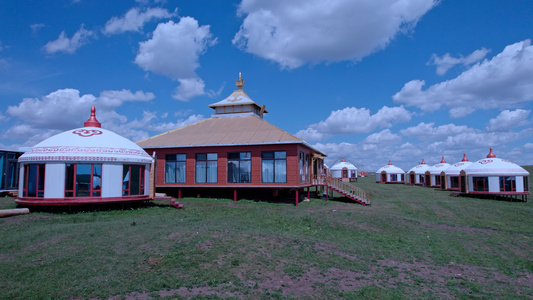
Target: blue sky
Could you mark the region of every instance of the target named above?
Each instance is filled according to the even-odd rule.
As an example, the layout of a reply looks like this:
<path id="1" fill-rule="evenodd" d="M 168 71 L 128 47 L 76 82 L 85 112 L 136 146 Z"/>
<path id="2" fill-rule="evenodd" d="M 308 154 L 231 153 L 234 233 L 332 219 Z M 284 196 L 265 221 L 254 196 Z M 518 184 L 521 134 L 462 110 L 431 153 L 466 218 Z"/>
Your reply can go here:
<path id="1" fill-rule="evenodd" d="M 407 171 L 423 159 L 430 165 L 440 162 L 442 155 L 449 164 L 461 161 L 464 152 L 471 161 L 483 158 L 492 146 L 496 155 L 522 165 L 533 165 L 533 47 L 531 41 L 533 30 L 533 2 L 525 0 L 507 1 L 487 0 L 378 0 L 370 1 L 336 0 L 326 1 L 312 0 L 230 1 L 208 0 L 184 1 L 25 1 L 7 0 L 0 3 L 0 148 L 29 147 L 54 134 L 83 125 L 94 103 L 103 126 L 135 141 L 209 117 L 213 112 L 207 105 L 224 99 L 235 89 L 234 81 L 240 71 L 246 82 L 244 88 L 254 101 L 267 107 L 266 120 L 328 153 L 329 165 L 342 158 L 373 172 L 390 161 Z"/>

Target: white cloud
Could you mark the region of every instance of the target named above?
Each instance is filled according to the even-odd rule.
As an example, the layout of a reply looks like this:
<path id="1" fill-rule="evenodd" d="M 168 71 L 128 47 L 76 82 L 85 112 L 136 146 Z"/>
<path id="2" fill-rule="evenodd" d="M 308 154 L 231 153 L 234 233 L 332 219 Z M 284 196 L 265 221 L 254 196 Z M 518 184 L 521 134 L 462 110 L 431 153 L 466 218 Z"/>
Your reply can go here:
<path id="1" fill-rule="evenodd" d="M 133 93 L 129 90 L 124 89 L 119 91 L 105 91 L 101 92 L 98 98 L 102 104 L 111 107 L 116 107 L 121 106 L 124 102 L 131 101 L 143 101 L 143 102 L 152 100 L 156 97 L 152 92 L 145 93 L 142 91 L 138 91 Z"/>
<path id="2" fill-rule="evenodd" d="M 401 91 L 392 96 L 395 102 L 417 107 L 424 111 L 432 112 L 446 106 L 449 110 L 450 116 L 456 118 L 465 116 L 479 109 L 508 108 L 515 108 L 524 103 L 533 101 L 533 59 L 533 50 L 530 39 L 507 46 L 501 53 L 490 59 L 476 64 L 457 77 L 431 86 L 425 90 L 421 90 L 426 82 L 422 80 L 413 80 L 405 84 Z"/>
<path id="3" fill-rule="evenodd" d="M 435 54 L 433 54 L 430 60 L 426 65 L 437 65 L 436 73 L 439 75 L 444 75 L 449 69 L 458 64 L 461 64 L 465 66 L 468 66 L 477 62 L 485 58 L 485 56 L 491 51 L 484 48 L 475 51 L 466 57 L 461 56 L 457 57 L 453 57 L 448 53 L 440 57 Z"/>
<path id="4" fill-rule="evenodd" d="M 62 89 L 51 93 L 39 99 L 35 98 L 25 98 L 16 106 L 8 106 L 7 113 L 12 117 L 17 118 L 32 128 L 42 128 L 64 130 L 72 128 L 80 127 L 80 119 L 83 123 L 87 118 L 87 114 L 96 99 L 93 95 L 84 95 L 80 97 L 78 90 L 72 89 Z"/>
<path id="5" fill-rule="evenodd" d="M 420 140 L 437 140 L 445 138 L 452 135 L 457 135 L 463 133 L 471 133 L 477 131 L 464 125 L 460 126 L 454 124 L 450 124 L 442 125 L 435 127 L 435 123 L 429 123 L 421 122 L 416 126 L 401 130 L 399 131 L 402 135 L 407 137 L 416 138 Z"/>
<path id="6" fill-rule="evenodd" d="M 75 53 L 79 48 L 88 43 L 91 37 L 95 36 L 95 33 L 92 31 L 84 29 L 83 25 L 81 25 L 79 30 L 69 39 L 63 30 L 60 35 L 56 40 L 48 42 L 43 48 L 48 54 L 52 54 L 58 52 L 64 52 L 70 54 Z"/>
<path id="7" fill-rule="evenodd" d="M 389 128 L 384 130 L 378 133 L 374 133 L 365 138 L 362 143 L 367 144 L 377 144 L 379 145 L 394 144 L 398 143 L 402 141 L 402 137 L 400 135 L 392 133 Z"/>
<path id="8" fill-rule="evenodd" d="M 33 34 L 34 32 L 34 34 L 41 30 L 41 29 L 45 27 L 45 25 L 41 23 L 37 23 L 39 24 L 31 24 L 30 27 L 32 31 Z"/>
<path id="9" fill-rule="evenodd" d="M 359 109 L 354 107 L 349 107 L 331 112 L 330 116 L 325 120 L 318 123 L 312 124 L 306 129 L 300 131 L 295 135 L 308 141 L 319 140 L 323 140 L 334 135 L 367 133 L 372 131 L 377 128 L 391 127 L 393 123 L 406 122 L 411 119 L 412 113 L 408 111 L 403 107 L 389 107 L 385 106 L 372 116 L 369 109 L 363 108 Z"/>
<path id="10" fill-rule="evenodd" d="M 510 130 L 510 129 L 519 127 L 531 124 L 531 120 L 527 120 L 531 111 L 522 109 L 518 109 L 513 111 L 505 110 L 500 113 L 496 118 L 490 119 L 486 129 L 488 131 L 505 132 Z"/>
<path id="11" fill-rule="evenodd" d="M 182 125 L 204 118 L 200 115 L 193 115 L 179 119 L 175 122 L 157 123 L 158 119 L 150 117 L 150 114 L 144 114 L 142 121 L 134 120 L 129 122 L 127 117 L 116 112 L 116 108 L 129 101 L 151 101 L 155 96 L 151 93 L 146 93 L 142 91 L 132 92 L 128 90 L 114 91 L 103 91 L 98 98 L 89 94 L 80 96 L 79 91 L 74 89 L 60 89 L 41 98 L 25 98 L 17 105 L 8 107 L 7 114 L 15 120 L 15 124 L 0 134 L 0 138 L 24 141 L 24 145 L 31 146 L 52 135 L 69 129 L 81 127 L 88 118 L 91 106 L 95 104 L 97 111 L 97 119 L 101 122 L 103 127 L 131 139 L 136 140 L 148 137 L 150 131 L 156 131 Z"/>
<path id="12" fill-rule="evenodd" d="M 439 0 L 382 0 L 364 1 L 342 0 L 323 1 L 319 0 L 296 0 L 292 1 L 278 0 L 261 1 L 257 0 L 243 0 L 239 6 L 238 15 L 246 15 L 239 31 L 233 39 L 233 43 L 245 51 L 278 63 L 283 68 L 296 68 L 308 63 L 333 62 L 346 60 L 357 61 L 370 54 L 386 47 L 395 36 L 412 28 L 425 13 L 438 4 Z"/>
<path id="13" fill-rule="evenodd" d="M 208 25 L 199 26 L 198 22 L 194 18 L 188 17 L 182 17 L 178 23 L 171 21 L 164 23 L 160 23 L 155 30 L 151 39 L 140 43 L 139 51 L 134 62 L 144 70 L 168 76 L 175 80 L 179 80 L 180 84 L 174 97 L 181 100 L 186 101 L 192 97 L 205 94 L 203 80 L 197 77 L 195 70 L 199 67 L 199 56 L 216 43 L 216 38 L 213 38 Z"/>
<path id="14" fill-rule="evenodd" d="M 181 101 L 187 101 L 192 98 L 198 96 L 205 94 L 205 84 L 202 79 L 198 78 L 191 78 L 189 79 L 179 79 L 180 85 L 176 89 L 175 93 L 171 96 L 174 98 Z"/>
<path id="15" fill-rule="evenodd" d="M 167 10 L 162 8 L 149 8 L 143 11 L 138 8 L 132 8 L 123 16 L 119 18 L 117 17 L 112 17 L 106 24 L 102 32 L 107 35 L 123 33 L 123 32 L 132 31 L 140 32 L 144 25 L 146 23 L 154 20 L 166 18 L 170 18 L 176 15 L 175 13 L 171 13 Z"/>

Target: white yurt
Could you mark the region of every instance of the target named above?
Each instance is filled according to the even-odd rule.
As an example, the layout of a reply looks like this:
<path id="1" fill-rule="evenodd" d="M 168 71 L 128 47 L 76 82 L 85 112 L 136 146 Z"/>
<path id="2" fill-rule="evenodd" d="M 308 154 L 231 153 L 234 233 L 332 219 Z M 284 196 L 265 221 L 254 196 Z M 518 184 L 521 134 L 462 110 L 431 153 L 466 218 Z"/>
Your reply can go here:
<path id="1" fill-rule="evenodd" d="M 467 158 L 464 152 L 463 159 L 459 162 L 449 166 L 448 168 L 441 172 L 441 177 L 445 178 L 443 183 L 444 183 L 443 189 L 455 191 L 456 190 L 460 190 L 461 185 L 465 185 L 465 183 L 460 181 L 460 172 L 472 164 Z"/>
<path id="2" fill-rule="evenodd" d="M 441 181 L 444 181 L 444 178 L 441 178 L 441 174 L 443 170 L 444 170 L 451 166 L 444 160 L 443 156 L 442 159 L 440 163 L 435 165 L 428 168 L 426 172 L 426 180 L 427 178 L 426 186 L 431 187 L 441 187 Z"/>
<path id="3" fill-rule="evenodd" d="M 347 163 L 343 157 L 342 161 L 332 166 L 330 169 L 331 176 L 335 178 L 342 178 L 343 181 L 349 181 L 352 179 L 356 180 L 357 178 L 357 168 L 352 164 L 348 162 Z"/>
<path id="4" fill-rule="evenodd" d="M 26 152 L 18 159 L 20 172 L 19 183 L 19 195 L 16 202 L 22 205 L 74 205 L 142 201 L 149 200 L 149 177 L 152 159 L 143 149 L 131 141 L 111 131 L 102 128 L 95 115 L 95 109 L 93 105 L 90 118 L 84 123 L 84 127 L 66 131 L 51 137 L 37 144 Z"/>
<path id="5" fill-rule="evenodd" d="M 402 169 L 394 165 L 393 166 L 390 160 L 389 161 L 388 165 L 385 166 L 379 169 L 376 173 L 376 182 L 384 184 L 385 183 L 404 183 L 405 181 L 405 171 Z"/>
<path id="6" fill-rule="evenodd" d="M 486 158 L 473 163 L 462 171 L 460 174 L 466 176 L 467 188 L 465 193 L 474 194 L 498 195 L 511 196 L 521 195 L 523 197 L 529 194 L 529 173 L 523 168 L 509 161 L 502 159 L 496 157 L 491 148 Z"/>
<path id="7" fill-rule="evenodd" d="M 425 185 L 425 173 L 429 167 L 422 158 L 422 162 L 418 165 L 412 168 L 408 171 L 406 183 L 408 185 Z"/>

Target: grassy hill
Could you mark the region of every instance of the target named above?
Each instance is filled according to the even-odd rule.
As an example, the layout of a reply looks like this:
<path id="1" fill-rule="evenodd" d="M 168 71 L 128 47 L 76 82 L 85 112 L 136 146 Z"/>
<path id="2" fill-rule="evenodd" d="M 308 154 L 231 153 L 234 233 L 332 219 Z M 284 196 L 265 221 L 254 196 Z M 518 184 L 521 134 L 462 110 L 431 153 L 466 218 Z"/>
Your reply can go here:
<path id="1" fill-rule="evenodd" d="M 0 219 L 0 295 L 1 299 L 76 298 L 217 298 L 374 298 L 378 299 L 419 298 L 525 298 L 533 296 L 533 220 L 533 203 L 509 202 L 458 197 L 449 197 L 449 193 L 415 186 L 375 184 L 373 176 L 359 179 L 357 185 L 370 191 L 372 206 L 364 206 L 342 199 L 326 200 L 312 199 L 296 207 L 290 204 L 259 202 L 244 200 L 189 198 L 180 200 L 186 205 L 184 210 L 169 209 L 165 201 L 154 201 L 154 205 L 137 209 L 71 213 L 34 212 L 30 214 Z M 1 198 L 0 208 L 14 208 L 15 204 L 11 198 Z"/>

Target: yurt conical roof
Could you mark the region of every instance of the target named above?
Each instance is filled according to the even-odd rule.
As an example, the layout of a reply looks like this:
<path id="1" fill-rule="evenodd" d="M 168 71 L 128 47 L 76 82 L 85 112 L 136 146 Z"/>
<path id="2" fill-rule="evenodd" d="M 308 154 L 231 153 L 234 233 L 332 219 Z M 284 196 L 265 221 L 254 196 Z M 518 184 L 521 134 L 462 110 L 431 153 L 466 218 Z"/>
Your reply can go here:
<path id="1" fill-rule="evenodd" d="M 344 168 L 350 169 L 351 170 L 355 170 L 358 168 L 354 165 L 348 162 L 346 162 L 344 158 L 343 158 L 341 162 L 338 163 L 333 166 L 332 166 L 330 170 L 334 171 L 337 170 L 341 170 Z"/>
<path id="2" fill-rule="evenodd" d="M 389 164 L 382 167 L 383 168 L 378 169 L 377 173 L 380 173 L 384 171 L 389 174 L 401 174 L 405 173 L 404 170 L 392 164 L 390 160 L 389 163 Z"/>
<path id="3" fill-rule="evenodd" d="M 409 172 L 414 172 L 416 174 L 425 174 L 425 173 L 429 167 L 425 162 L 423 158 L 422 161 L 419 165 L 418 165 L 412 168 L 407 172 L 411 173 Z"/>
<path id="4" fill-rule="evenodd" d="M 464 154 L 462 161 L 456 163 L 450 166 L 446 169 L 444 171 L 446 175 L 459 175 L 461 171 L 471 165 L 473 162 L 468 161 L 467 157 L 466 159 L 466 154 Z"/>
<path id="5" fill-rule="evenodd" d="M 152 159 L 141 147 L 129 140 L 111 131 L 101 128 L 99 123 L 96 119 L 94 105 L 91 111 L 91 117 L 84 123 L 84 127 L 74 129 L 63 132 L 44 140 L 28 150 L 19 158 L 19 162 L 67 161 L 88 162 L 112 162 L 151 163 Z"/>
<path id="6" fill-rule="evenodd" d="M 524 169 L 516 164 L 504 159 L 497 158 L 492 151 L 492 146 L 487 157 L 487 158 L 479 160 L 466 168 L 464 170 L 467 175 L 476 176 L 528 176 L 529 172 Z"/>
<path id="7" fill-rule="evenodd" d="M 440 163 L 430 167 L 426 170 L 432 175 L 439 174 L 446 169 L 451 165 L 445 162 L 444 157 L 442 157 L 442 159 Z"/>

